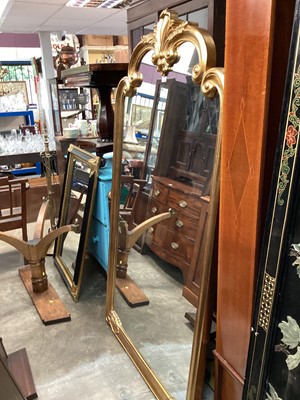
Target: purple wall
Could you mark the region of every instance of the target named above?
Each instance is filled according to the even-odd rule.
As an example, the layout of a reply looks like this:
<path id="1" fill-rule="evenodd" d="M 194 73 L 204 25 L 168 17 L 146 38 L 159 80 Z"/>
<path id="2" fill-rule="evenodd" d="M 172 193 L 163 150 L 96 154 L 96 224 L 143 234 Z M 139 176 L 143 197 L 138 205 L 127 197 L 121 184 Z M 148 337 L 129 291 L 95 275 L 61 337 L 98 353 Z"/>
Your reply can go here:
<path id="1" fill-rule="evenodd" d="M 27 47 L 35 48 L 35 47 L 39 48 L 40 44 L 38 34 L 24 34 L 4 33 L 0 33 L 0 47 L 14 47 L 18 48 Z"/>

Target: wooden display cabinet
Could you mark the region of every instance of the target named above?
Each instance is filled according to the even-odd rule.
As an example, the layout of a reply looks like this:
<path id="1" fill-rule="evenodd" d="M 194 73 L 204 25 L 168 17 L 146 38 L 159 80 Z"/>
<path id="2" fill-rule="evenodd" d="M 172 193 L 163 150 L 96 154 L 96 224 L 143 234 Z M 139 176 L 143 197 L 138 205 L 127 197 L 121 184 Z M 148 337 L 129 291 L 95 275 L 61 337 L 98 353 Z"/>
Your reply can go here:
<path id="1" fill-rule="evenodd" d="M 52 116 L 53 116 L 54 132 L 56 136 L 63 135 L 63 129 L 68 126 L 69 123 L 73 123 L 75 118 L 81 115 L 80 119 L 81 118 L 86 118 L 86 110 L 84 105 L 80 103 L 80 94 L 83 98 L 83 94 L 78 87 L 65 87 L 62 80 L 55 78 L 49 80 L 51 98 Z M 91 120 L 95 118 L 93 103 L 91 96 L 85 94 L 87 100 L 87 104 L 90 104 L 90 112 Z"/>

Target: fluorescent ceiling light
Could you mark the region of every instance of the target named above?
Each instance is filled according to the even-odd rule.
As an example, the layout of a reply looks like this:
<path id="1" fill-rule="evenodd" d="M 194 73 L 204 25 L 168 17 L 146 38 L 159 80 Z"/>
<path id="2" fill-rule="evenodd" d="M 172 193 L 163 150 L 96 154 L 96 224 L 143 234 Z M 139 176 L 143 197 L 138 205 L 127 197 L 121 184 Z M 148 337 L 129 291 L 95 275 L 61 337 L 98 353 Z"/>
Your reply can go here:
<path id="1" fill-rule="evenodd" d="M 77 7 L 96 8 L 121 8 L 126 7 L 131 4 L 132 0 L 69 0 L 66 6 L 71 7 Z"/>
<path id="2" fill-rule="evenodd" d="M 124 1 L 122 0 L 105 0 L 101 5 L 100 3 L 99 8 L 111 8 L 115 7 Z"/>

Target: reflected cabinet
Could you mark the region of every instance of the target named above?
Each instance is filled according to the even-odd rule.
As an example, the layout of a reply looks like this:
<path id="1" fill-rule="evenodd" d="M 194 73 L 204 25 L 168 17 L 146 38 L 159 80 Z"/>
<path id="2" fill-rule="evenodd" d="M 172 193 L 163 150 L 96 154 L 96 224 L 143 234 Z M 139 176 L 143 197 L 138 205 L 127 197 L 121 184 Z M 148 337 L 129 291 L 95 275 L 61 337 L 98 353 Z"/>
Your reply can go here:
<path id="1" fill-rule="evenodd" d="M 206 223 L 209 201 L 209 185 L 213 164 L 219 113 L 219 100 L 217 96 L 212 99 L 206 99 L 192 82 L 189 75 L 177 72 L 174 76 L 164 80 L 157 80 L 149 131 L 149 136 L 144 163 L 143 177 L 148 181 L 144 192 L 148 193 L 147 209 L 146 213 L 149 218 L 172 209 L 175 213 L 172 217 L 157 224 L 148 230 L 145 236 L 145 242 L 152 251 L 162 259 L 177 267 L 182 271 L 184 284 L 184 295 L 193 305 L 197 304 L 199 275 L 196 271 L 196 261 L 199 257 L 198 250 L 201 246 Z"/>

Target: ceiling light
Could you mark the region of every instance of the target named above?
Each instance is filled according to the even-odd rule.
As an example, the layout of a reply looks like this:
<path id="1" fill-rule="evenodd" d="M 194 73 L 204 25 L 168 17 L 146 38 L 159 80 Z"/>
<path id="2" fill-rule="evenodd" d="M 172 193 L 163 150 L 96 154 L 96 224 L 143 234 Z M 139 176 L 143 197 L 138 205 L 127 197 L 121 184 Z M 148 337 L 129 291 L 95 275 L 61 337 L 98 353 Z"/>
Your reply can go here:
<path id="1" fill-rule="evenodd" d="M 121 8 L 129 6 L 131 4 L 132 0 L 69 0 L 66 5 L 66 6 L 71 7 L 77 7 L 96 8 Z"/>
<path id="2" fill-rule="evenodd" d="M 113 8 L 117 6 L 118 5 L 124 1 L 122 0 L 106 0 L 98 6 L 101 8 Z"/>
<path id="3" fill-rule="evenodd" d="M 66 5 L 68 7 L 83 7 L 91 0 L 69 0 Z"/>

